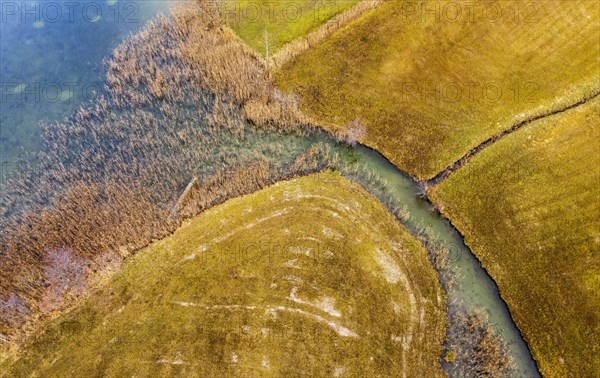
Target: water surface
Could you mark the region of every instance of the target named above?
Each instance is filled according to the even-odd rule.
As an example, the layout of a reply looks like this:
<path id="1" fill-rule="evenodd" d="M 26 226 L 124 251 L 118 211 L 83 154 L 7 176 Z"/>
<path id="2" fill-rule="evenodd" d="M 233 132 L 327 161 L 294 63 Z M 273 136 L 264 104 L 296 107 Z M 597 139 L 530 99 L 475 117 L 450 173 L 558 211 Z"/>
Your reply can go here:
<path id="1" fill-rule="evenodd" d="M 0 162 L 4 173 L 13 167 L 15 161 L 27 153 L 40 150 L 40 122 L 50 122 L 59 121 L 71 115 L 83 102 L 91 100 L 104 86 L 102 61 L 126 36 L 139 30 L 147 21 L 158 13 L 168 14 L 168 8 L 175 2 L 171 0 L 151 0 L 19 1 L 1 0 L 0 5 Z"/>

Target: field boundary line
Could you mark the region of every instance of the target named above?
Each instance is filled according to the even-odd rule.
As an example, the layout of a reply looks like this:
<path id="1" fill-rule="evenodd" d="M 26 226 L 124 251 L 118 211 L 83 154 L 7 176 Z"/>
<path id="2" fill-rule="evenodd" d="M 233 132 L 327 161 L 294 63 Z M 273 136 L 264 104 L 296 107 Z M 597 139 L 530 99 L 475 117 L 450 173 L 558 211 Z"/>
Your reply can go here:
<path id="1" fill-rule="evenodd" d="M 453 173 L 464 166 L 471 158 L 499 140 L 508 135 L 535 121 L 568 111 L 587 103 L 600 95 L 600 89 L 596 89 L 595 91 L 574 103 L 564 105 L 554 110 L 547 111 L 537 115 L 531 116 L 515 124 L 509 128 L 495 134 L 482 142 L 475 147 L 471 149 L 459 159 L 449 165 L 444 169 L 438 173 L 431 179 L 422 181 L 422 185 L 426 188 L 433 187 L 447 179 Z"/>
<path id="2" fill-rule="evenodd" d="M 386 2 L 386 0 L 362 0 L 351 8 L 333 17 L 305 36 L 296 38 L 287 43 L 271 56 L 268 63 L 275 68 L 280 68 L 294 59 L 298 56 L 308 51 L 343 27 L 370 11 L 378 7 Z"/>

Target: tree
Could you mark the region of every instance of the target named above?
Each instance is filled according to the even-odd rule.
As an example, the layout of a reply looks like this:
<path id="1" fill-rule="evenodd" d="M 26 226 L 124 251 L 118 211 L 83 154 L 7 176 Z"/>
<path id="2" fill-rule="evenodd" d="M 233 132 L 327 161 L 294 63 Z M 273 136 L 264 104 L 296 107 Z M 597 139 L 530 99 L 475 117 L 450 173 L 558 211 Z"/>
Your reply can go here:
<path id="1" fill-rule="evenodd" d="M 270 67 L 270 39 L 272 35 L 273 34 L 265 29 L 264 28 L 263 34 L 263 38 L 261 43 L 264 45 L 265 49 L 265 58 L 268 70 Z"/>

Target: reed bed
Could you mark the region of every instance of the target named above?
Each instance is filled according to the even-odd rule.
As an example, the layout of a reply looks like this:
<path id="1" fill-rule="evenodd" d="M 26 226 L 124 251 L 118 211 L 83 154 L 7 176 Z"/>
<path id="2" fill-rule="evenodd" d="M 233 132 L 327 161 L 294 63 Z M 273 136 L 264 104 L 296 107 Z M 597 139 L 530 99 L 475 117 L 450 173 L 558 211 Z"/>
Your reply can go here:
<path id="1" fill-rule="evenodd" d="M 44 126 L 42 150 L 31 165 L 9 179 L 0 195 L 0 343 L 18 340 L 20 333 L 69 304 L 58 297 L 76 299 L 82 292 L 89 273 L 100 268 L 107 259 L 118 260 L 175 230 L 182 220 L 229 198 L 254 191 L 279 180 L 322 169 L 314 153 L 302 154 L 303 147 L 284 138 L 265 137 L 262 130 L 288 131 L 303 120 L 292 100 L 275 91 L 263 60 L 221 24 L 214 3 L 199 1 L 176 8 L 170 18 L 160 16 L 118 46 L 106 63 L 106 89 L 94 101 L 84 105 L 67 121 Z M 57 260 L 78 273 L 66 282 L 54 282 Z M 177 200 L 192 177 L 200 178 L 183 207 L 173 212 Z"/>

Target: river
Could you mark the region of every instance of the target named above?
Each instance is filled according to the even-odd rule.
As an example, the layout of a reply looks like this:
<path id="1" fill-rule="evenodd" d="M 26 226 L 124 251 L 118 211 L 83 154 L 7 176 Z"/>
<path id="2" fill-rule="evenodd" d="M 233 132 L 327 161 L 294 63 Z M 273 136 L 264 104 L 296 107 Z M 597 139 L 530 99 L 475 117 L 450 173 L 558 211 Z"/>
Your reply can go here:
<path id="1" fill-rule="evenodd" d="M 379 153 L 364 146 L 360 146 L 355 149 L 356 163 L 377 174 L 387 182 L 388 194 L 399 204 L 405 206 L 411 217 L 401 223 L 415 235 L 424 228 L 429 228 L 428 236 L 435 238 L 437 243 L 449 246 L 448 266 L 454 278 L 454 284 L 446 289 L 448 300 L 454 301 L 469 313 L 474 309 L 480 309 L 484 311 L 488 319 L 507 344 L 516 366 L 518 377 L 540 377 L 539 373 L 528 348 L 510 315 L 507 305 L 501 298 L 496 285 L 464 242 L 462 237 L 449 221 L 440 215 L 421 194 L 419 186 L 412 178 L 398 169 Z M 362 184 L 368 189 L 368 184 Z"/>

